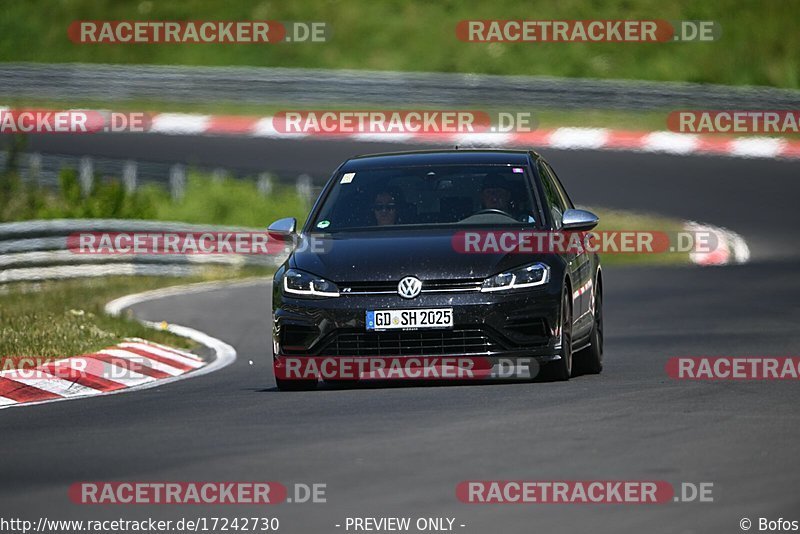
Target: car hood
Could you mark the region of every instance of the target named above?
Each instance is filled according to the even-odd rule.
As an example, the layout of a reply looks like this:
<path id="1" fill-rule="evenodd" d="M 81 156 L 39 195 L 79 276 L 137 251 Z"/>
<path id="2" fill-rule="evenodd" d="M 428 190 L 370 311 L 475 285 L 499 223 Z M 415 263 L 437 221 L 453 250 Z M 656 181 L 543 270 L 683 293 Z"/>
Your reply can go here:
<path id="1" fill-rule="evenodd" d="M 395 281 L 407 276 L 415 276 L 423 280 L 485 278 L 517 266 L 545 259 L 541 254 L 481 254 L 457 252 L 452 244 L 455 232 L 437 233 L 393 234 L 385 233 L 374 235 L 364 233 L 330 236 L 314 236 L 318 241 L 314 248 L 325 252 L 316 252 L 309 246 L 300 246 L 289 259 L 289 266 L 321 276 L 335 282 L 376 281 Z"/>

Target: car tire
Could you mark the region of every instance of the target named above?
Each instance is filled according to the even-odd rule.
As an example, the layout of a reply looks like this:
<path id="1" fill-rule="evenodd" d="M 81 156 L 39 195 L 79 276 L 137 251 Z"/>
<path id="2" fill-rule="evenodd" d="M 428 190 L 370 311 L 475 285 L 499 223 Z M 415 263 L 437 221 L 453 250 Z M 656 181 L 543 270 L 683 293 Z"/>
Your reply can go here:
<path id="1" fill-rule="evenodd" d="M 594 321 L 590 338 L 590 345 L 581 352 L 579 360 L 581 371 L 586 374 L 600 374 L 603 369 L 603 322 L 602 299 L 602 291 L 599 286 L 595 298 Z"/>
<path id="2" fill-rule="evenodd" d="M 561 348 L 559 352 L 560 359 L 547 363 L 544 368 L 546 378 L 553 381 L 567 381 L 571 377 L 573 369 L 572 338 L 572 323 L 571 300 L 571 293 L 568 286 L 564 286 L 562 301 L 560 315 L 561 313 Z"/>
<path id="3" fill-rule="evenodd" d="M 317 380 L 290 380 L 275 378 L 277 387 L 281 391 L 306 391 L 315 390 L 317 387 Z"/>

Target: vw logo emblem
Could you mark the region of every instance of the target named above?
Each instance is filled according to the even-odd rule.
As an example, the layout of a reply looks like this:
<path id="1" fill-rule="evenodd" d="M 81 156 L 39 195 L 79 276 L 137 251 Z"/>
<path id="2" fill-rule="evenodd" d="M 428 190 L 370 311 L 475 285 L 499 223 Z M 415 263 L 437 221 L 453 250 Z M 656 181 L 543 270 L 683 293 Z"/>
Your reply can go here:
<path id="1" fill-rule="evenodd" d="M 401 297 L 409 299 L 417 296 L 421 292 L 422 286 L 422 282 L 417 278 L 409 275 L 401 280 L 398 285 L 398 293 Z"/>

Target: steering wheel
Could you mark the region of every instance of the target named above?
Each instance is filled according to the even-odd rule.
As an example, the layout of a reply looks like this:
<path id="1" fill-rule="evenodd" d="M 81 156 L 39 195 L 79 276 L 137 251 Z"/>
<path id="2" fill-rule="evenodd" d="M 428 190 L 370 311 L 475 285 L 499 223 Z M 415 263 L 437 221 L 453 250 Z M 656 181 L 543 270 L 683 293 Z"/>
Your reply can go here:
<path id="1" fill-rule="evenodd" d="M 516 219 L 513 215 L 503 210 L 492 208 L 486 208 L 488 209 L 483 209 L 472 215 L 493 214 L 503 215 L 512 219 Z"/>

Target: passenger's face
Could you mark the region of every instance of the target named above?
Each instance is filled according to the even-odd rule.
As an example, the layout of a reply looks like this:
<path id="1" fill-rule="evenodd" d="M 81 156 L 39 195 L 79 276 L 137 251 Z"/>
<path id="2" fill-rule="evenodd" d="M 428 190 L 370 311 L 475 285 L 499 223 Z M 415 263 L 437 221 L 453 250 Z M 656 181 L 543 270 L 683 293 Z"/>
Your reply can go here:
<path id="1" fill-rule="evenodd" d="M 396 220 L 396 203 L 392 196 L 388 194 L 378 194 L 375 198 L 373 205 L 373 211 L 376 221 L 379 226 L 390 225 L 395 224 Z"/>
<path id="2" fill-rule="evenodd" d="M 501 187 L 489 187 L 483 189 L 481 193 L 481 197 L 484 208 L 489 209 L 493 209 L 508 210 L 510 201 L 511 194 L 509 190 Z"/>

